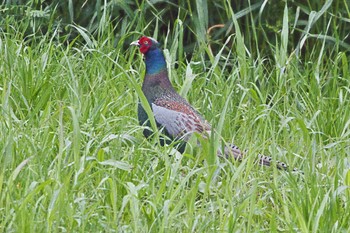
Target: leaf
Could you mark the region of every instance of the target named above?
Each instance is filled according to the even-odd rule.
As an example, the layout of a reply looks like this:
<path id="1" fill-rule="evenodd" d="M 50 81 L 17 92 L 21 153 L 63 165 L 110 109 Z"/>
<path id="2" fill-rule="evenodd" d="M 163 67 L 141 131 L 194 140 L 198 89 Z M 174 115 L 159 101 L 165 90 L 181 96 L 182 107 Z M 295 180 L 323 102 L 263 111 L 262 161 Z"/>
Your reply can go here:
<path id="1" fill-rule="evenodd" d="M 13 181 L 14 181 L 20 172 L 25 166 L 33 157 L 33 156 L 30 157 L 22 161 L 16 168 L 13 172 L 11 176 L 12 180 Z"/>
<path id="2" fill-rule="evenodd" d="M 134 167 L 129 164 L 125 162 L 115 160 L 109 159 L 111 160 L 107 160 L 100 162 L 99 163 L 99 164 L 104 165 L 110 166 L 126 171 L 131 171 L 133 168 Z"/>

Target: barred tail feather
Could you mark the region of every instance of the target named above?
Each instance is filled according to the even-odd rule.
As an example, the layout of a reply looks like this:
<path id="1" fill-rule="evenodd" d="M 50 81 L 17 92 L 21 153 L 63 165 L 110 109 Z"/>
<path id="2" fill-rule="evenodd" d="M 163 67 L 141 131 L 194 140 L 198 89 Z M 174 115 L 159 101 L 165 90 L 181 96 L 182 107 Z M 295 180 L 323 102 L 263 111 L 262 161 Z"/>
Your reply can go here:
<path id="1" fill-rule="evenodd" d="M 229 144 L 231 145 L 225 146 L 224 151 L 224 156 L 227 158 L 233 156 L 234 159 L 240 161 L 242 160 L 247 152 L 247 150 L 242 151 L 240 148 L 233 144 Z M 273 164 L 274 164 L 272 157 L 263 155 L 262 154 L 258 154 L 259 164 L 262 165 L 266 166 L 270 166 Z M 276 161 L 275 163 L 278 169 L 283 170 L 288 170 L 289 166 L 285 163 L 284 162 Z M 217 155 L 222 156 L 222 152 L 220 150 Z M 292 171 L 298 171 L 295 167 Z"/>

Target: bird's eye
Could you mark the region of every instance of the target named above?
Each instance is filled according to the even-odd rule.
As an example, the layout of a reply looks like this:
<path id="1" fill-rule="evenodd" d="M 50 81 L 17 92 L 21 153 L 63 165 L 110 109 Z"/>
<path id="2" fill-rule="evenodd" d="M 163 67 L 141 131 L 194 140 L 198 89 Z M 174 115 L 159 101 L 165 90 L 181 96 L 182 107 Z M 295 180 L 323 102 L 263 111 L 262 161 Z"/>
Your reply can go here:
<path id="1" fill-rule="evenodd" d="M 148 43 L 148 41 L 144 41 L 144 44 L 147 45 Z"/>

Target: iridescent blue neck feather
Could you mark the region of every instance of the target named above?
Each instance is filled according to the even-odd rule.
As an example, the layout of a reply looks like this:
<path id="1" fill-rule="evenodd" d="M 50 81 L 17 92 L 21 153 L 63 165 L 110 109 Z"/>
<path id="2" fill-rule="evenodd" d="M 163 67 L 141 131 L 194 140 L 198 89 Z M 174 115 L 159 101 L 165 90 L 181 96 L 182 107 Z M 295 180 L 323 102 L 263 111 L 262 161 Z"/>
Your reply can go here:
<path id="1" fill-rule="evenodd" d="M 165 69 L 166 69 L 166 62 L 163 53 L 159 48 L 155 48 L 148 51 L 145 55 L 146 73 L 147 74 L 156 74 Z"/>

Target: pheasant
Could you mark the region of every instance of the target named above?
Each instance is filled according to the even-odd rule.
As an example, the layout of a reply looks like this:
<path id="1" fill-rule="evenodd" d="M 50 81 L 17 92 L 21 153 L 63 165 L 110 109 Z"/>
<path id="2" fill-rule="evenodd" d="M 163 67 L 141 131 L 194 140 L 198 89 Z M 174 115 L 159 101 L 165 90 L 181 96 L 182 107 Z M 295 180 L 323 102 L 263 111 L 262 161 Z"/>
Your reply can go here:
<path id="1" fill-rule="evenodd" d="M 186 100 L 177 93 L 169 80 L 165 58 L 158 42 L 154 38 L 143 36 L 139 40 L 135 41 L 130 44 L 139 47 L 140 52 L 144 55 L 146 68 L 146 72 L 142 86 L 142 90 L 151 108 L 158 128 L 164 130 L 164 134 L 172 140 L 180 141 L 180 145 L 176 148 L 180 153 L 184 152 L 186 143 L 194 132 L 196 132 L 206 137 L 210 134 L 211 126 Z M 228 158 L 231 156 L 238 161 L 242 160 L 247 152 L 247 150 L 241 150 L 235 145 L 231 144 L 224 147 L 224 151 L 218 150 L 217 155 Z M 138 109 L 138 117 L 140 125 L 146 124 L 150 125 L 147 113 L 139 102 Z M 271 157 L 259 154 L 258 156 L 259 164 L 269 166 L 273 164 Z M 288 166 L 282 162 L 276 161 L 275 163 L 278 169 L 287 170 Z M 146 138 L 150 137 L 153 132 L 146 128 L 143 133 Z M 162 146 L 167 141 L 161 141 Z"/>

